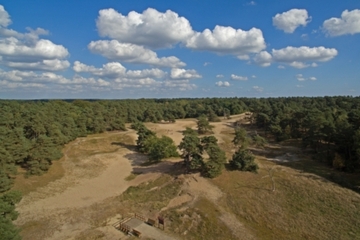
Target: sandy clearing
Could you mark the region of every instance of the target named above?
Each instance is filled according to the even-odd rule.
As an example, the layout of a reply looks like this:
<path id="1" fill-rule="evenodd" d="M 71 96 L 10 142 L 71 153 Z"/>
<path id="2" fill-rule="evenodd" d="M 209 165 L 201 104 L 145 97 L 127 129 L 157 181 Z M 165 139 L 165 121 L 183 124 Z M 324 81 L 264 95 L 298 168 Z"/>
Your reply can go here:
<path id="1" fill-rule="evenodd" d="M 155 179 L 165 172 L 171 170 L 174 160 L 165 161 L 158 164 L 145 167 L 140 165 L 147 157 L 125 146 L 119 146 L 117 151 L 109 153 L 101 153 L 81 159 L 76 162 L 65 155 L 65 159 L 62 164 L 65 170 L 64 177 L 34 191 L 24 197 L 17 207 L 20 217 L 15 221 L 16 225 L 22 225 L 28 222 L 48 218 L 54 230 L 51 236 L 43 236 L 42 239 L 70 239 L 87 229 L 92 228 L 78 219 L 89 219 L 89 213 L 84 209 L 88 208 L 109 198 L 117 196 L 124 192 L 129 186 L 133 186 Z M 177 206 L 196 199 L 199 195 L 207 198 L 216 204 L 223 194 L 218 188 L 205 179 L 195 175 L 190 178 L 185 187 L 190 195 L 185 194 L 169 202 L 168 208 Z M 196 128 L 196 120 L 179 120 L 174 124 L 159 123 L 159 124 L 146 123 L 147 127 L 156 132 L 159 136 L 164 135 L 171 137 L 178 146 L 182 139 L 182 132 L 187 127 Z M 71 143 L 71 147 L 66 148 L 68 152 L 81 146 L 89 140 L 106 138 L 113 135 L 122 134 L 130 136 L 134 141 L 138 137 L 133 129 L 126 132 L 114 132 L 88 138 L 80 138 Z M 240 115 L 218 123 L 210 123 L 215 126 L 214 133 L 221 143 L 222 141 L 222 131 L 230 129 L 229 124 L 244 116 Z M 221 208 L 222 216 L 219 218 L 233 230 L 242 226 L 240 222 L 236 221 L 236 217 L 228 214 Z M 117 233 L 104 226 L 100 231 L 108 233 L 109 240 L 124 237 L 121 232 Z M 142 172 L 134 180 L 126 182 L 125 178 L 132 172 Z M 79 213 L 75 222 L 69 215 Z"/>
<path id="2" fill-rule="evenodd" d="M 89 179 L 72 179 L 72 176 L 58 180 L 57 186 L 64 186 L 68 185 L 68 182 L 74 180 L 70 186 L 64 190 L 63 188 L 57 188 L 52 185 L 43 188 L 52 188 L 48 190 L 40 189 L 36 192 L 46 192 L 51 191 L 53 196 L 42 199 L 37 199 L 31 196 L 33 195 L 25 196 L 16 208 L 20 212 L 20 216 L 16 222 L 17 224 L 21 224 L 37 215 L 40 210 L 43 218 L 45 213 L 53 213 L 52 210 L 59 210 L 69 208 L 85 207 L 109 197 L 118 195 L 127 189 L 130 183 L 123 179 L 130 174 L 132 170 L 131 163 L 125 158 L 114 153 L 112 154 L 105 154 L 108 163 L 106 169 L 101 172 L 97 177 Z"/>

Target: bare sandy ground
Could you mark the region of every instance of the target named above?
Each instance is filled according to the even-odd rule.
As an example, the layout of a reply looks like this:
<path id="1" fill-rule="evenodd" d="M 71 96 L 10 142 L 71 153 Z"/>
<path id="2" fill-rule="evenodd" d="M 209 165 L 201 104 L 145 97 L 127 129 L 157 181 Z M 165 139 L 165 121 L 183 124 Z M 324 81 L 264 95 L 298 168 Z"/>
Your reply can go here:
<path id="1" fill-rule="evenodd" d="M 117 151 L 109 153 L 101 153 L 79 160 L 75 163 L 65 152 L 65 159 L 62 164 L 66 174 L 61 179 L 51 182 L 44 187 L 37 189 L 24 197 L 16 208 L 20 215 L 15 223 L 20 226 L 36 222 L 47 218 L 52 225 L 53 231 L 39 238 L 44 239 L 71 239 L 77 234 L 92 227 L 78 220 L 88 218 L 89 213 L 79 210 L 89 208 L 110 198 L 120 195 L 130 186 L 155 179 L 173 166 L 172 162 L 167 161 L 147 167 L 141 166 L 142 162 L 146 161 L 146 157 L 126 147 L 120 147 Z M 220 189 L 213 185 L 207 180 L 198 176 L 188 176 L 184 188 L 188 193 L 172 200 L 167 208 L 174 207 L 195 200 L 200 196 L 206 197 L 214 203 L 218 202 L 223 195 Z M 182 132 L 187 127 L 196 128 L 196 120 L 179 120 L 173 124 L 161 123 L 157 124 L 147 123 L 148 128 L 156 132 L 159 136 L 164 135 L 171 137 L 177 145 L 182 139 Z M 251 235 L 247 233 L 241 223 L 232 215 L 221 208 L 220 219 L 230 228 L 239 239 L 252 239 Z M 215 136 L 222 142 L 222 132 L 231 130 L 230 124 L 238 119 L 243 118 L 244 114 L 218 123 L 213 123 Z M 106 235 L 106 239 L 121 239 L 125 237 L 122 233 L 107 226 L 97 229 Z M 78 147 L 90 139 L 82 138 L 74 141 L 69 149 Z M 130 182 L 124 179 L 134 171 L 143 173 Z M 136 141 L 136 131 L 130 130 L 126 132 L 120 132 L 112 134 L 126 134 Z M 72 221 L 68 216 L 78 212 L 77 219 Z M 105 134 L 98 138 L 106 138 Z M 24 239 L 32 239 L 25 236 Z M 89 165 L 93 166 L 87 169 Z"/>

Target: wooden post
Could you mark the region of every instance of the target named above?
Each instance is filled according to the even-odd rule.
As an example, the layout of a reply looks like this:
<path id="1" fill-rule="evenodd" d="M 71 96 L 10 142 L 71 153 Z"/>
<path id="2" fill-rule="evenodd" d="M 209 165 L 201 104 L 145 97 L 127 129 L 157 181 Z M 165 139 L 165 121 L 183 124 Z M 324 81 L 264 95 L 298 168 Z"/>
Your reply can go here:
<path id="1" fill-rule="evenodd" d="M 161 224 L 163 227 L 163 231 L 165 226 L 164 222 L 164 218 L 160 216 L 158 216 L 158 223 L 159 229 Z"/>

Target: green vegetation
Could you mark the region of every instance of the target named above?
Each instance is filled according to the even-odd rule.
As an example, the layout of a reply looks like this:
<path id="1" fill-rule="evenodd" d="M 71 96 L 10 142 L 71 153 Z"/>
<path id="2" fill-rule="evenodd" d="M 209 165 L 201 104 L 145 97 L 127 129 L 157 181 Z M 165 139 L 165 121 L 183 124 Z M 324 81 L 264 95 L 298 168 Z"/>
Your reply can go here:
<path id="1" fill-rule="evenodd" d="M 173 141 L 170 137 L 164 136 L 160 138 L 157 137 L 154 132 L 153 132 L 148 129 L 143 125 L 138 127 L 137 135 L 138 133 L 137 146 L 138 150 L 143 153 L 148 154 L 150 161 L 155 162 L 161 161 L 163 159 L 173 157 L 178 157 L 177 149 Z"/>
<path id="2" fill-rule="evenodd" d="M 223 222 L 219 220 L 219 211 L 217 206 L 205 198 L 200 198 L 194 205 L 190 207 L 183 211 L 178 211 L 177 209 L 173 209 L 168 211 L 164 214 L 167 219 L 171 219 L 171 221 L 167 227 L 173 232 L 177 233 L 179 235 L 184 235 L 183 239 L 195 240 L 200 239 L 220 239 L 218 240 L 226 239 L 230 240 L 235 239 L 231 231 Z"/>
<path id="3" fill-rule="evenodd" d="M 247 135 L 246 130 L 243 128 L 237 127 L 235 130 L 235 136 L 232 142 L 236 147 L 242 147 L 246 148 L 248 145 L 250 141 L 250 139 Z"/>
<path id="4" fill-rule="evenodd" d="M 139 175 L 143 173 L 140 172 L 132 172 L 130 175 L 125 178 L 126 181 L 130 181 L 134 179 Z"/>
<path id="5" fill-rule="evenodd" d="M 21 193 L 16 191 L 10 191 L 0 196 L 0 227 L 1 239 L 6 240 L 12 240 L 21 239 L 21 238 L 19 234 L 20 231 L 12 224 L 12 221 L 17 219 L 18 215 L 18 214 L 15 210 L 15 204 L 19 202 L 21 199 Z"/>
<path id="6" fill-rule="evenodd" d="M 255 156 L 248 150 L 241 148 L 240 147 L 234 154 L 232 158 L 229 162 L 230 167 L 233 169 L 243 171 L 257 172 L 258 168 L 259 168 L 257 164 L 255 162 Z"/>
<path id="7" fill-rule="evenodd" d="M 191 169 L 198 169 L 198 168 L 203 166 L 203 160 L 202 158 L 203 148 L 196 132 L 189 128 L 187 128 L 183 133 L 184 138 L 183 136 L 182 142 L 179 144 L 178 148 L 182 151 L 182 155 L 181 155 L 184 160 L 184 164 L 188 172 Z"/>
<path id="8" fill-rule="evenodd" d="M 213 126 L 209 124 L 209 122 L 206 116 L 203 115 L 199 117 L 197 122 L 198 132 L 200 134 L 212 133 L 212 130 Z"/>
<path id="9" fill-rule="evenodd" d="M 135 123 L 131 126 L 139 132 L 138 146 L 140 151 L 147 153 L 152 161 L 158 161 L 169 156 L 174 156 L 176 151 L 171 141 L 165 137 L 157 138 L 154 133 L 141 127 L 142 122 L 173 122 L 177 119 L 188 118 L 198 118 L 198 134 L 204 134 L 211 133 L 212 128 L 208 121 L 218 121 L 219 116 L 229 117 L 230 115 L 250 111 L 249 119 L 253 127 L 261 128 L 261 136 L 257 134 L 249 138 L 244 130 L 239 130 L 235 135 L 234 144 L 238 147 L 253 144 L 259 147 L 264 147 L 265 143 L 263 136 L 270 140 L 283 141 L 291 139 L 301 140 L 303 149 L 312 149 L 313 160 L 325 164 L 339 172 L 359 173 L 360 169 L 360 97 L 303 97 L 258 99 L 248 98 L 164 99 L 151 99 L 104 101 L 85 100 L 63 101 L 56 100 L 46 101 L 20 101 L 0 100 L 0 197 L 5 196 L 12 187 L 14 177 L 17 169 L 21 168 L 28 175 L 40 175 L 48 171 L 54 161 L 61 158 L 63 146 L 76 138 L 106 131 L 125 130 L 125 123 Z M 223 168 L 224 159 L 222 151 L 212 139 L 201 139 L 189 130 L 185 130 L 183 141 L 179 145 L 186 169 L 199 171 L 209 177 L 219 176 Z M 246 159 L 251 159 L 246 153 L 239 150 L 232 159 L 234 167 L 241 169 L 249 163 Z M 2 222 L 10 232 L 15 233 L 9 223 L 9 218 L 5 218 Z M 209 159 L 202 159 L 205 152 L 209 155 Z M 337 182 L 344 182 L 333 175 Z M 250 169 L 254 169 L 254 165 L 250 164 Z"/>
<path id="10" fill-rule="evenodd" d="M 184 164 L 187 171 L 191 170 L 200 171 L 202 175 L 207 177 L 212 178 L 219 176 L 224 168 L 224 164 L 226 163 L 226 156 L 224 151 L 218 146 L 216 137 L 212 136 L 206 136 L 202 138 L 198 138 L 197 132 L 189 128 L 187 128 L 183 133 L 184 137 L 178 147 L 182 152 L 182 156 L 184 160 Z M 206 162 L 202 156 L 204 151 L 209 155 L 209 159 Z"/>
<path id="11" fill-rule="evenodd" d="M 155 210 L 158 211 L 164 207 L 168 205 L 169 201 L 173 198 L 178 195 L 182 182 L 183 181 L 178 180 L 174 180 L 170 175 L 164 174 L 160 177 L 153 181 L 141 184 L 138 186 L 129 187 L 122 195 L 118 197 L 118 200 L 122 202 L 126 206 L 132 207 L 138 210 L 143 209 L 149 211 Z"/>
<path id="12" fill-rule="evenodd" d="M 265 134 L 269 134 L 279 141 L 290 139 L 301 139 L 304 148 L 311 148 L 316 155 L 316 158 L 330 166 L 337 168 L 344 171 L 352 172 L 360 170 L 360 122 L 359 97 L 320 97 L 318 98 L 289 98 L 265 99 L 254 101 L 250 107 L 256 125 L 264 129 Z"/>

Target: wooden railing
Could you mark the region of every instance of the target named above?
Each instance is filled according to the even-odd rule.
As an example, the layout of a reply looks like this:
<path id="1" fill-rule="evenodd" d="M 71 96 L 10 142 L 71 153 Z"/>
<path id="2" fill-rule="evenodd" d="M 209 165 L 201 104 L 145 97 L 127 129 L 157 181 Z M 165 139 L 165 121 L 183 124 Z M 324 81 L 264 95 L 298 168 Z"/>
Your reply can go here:
<path id="1" fill-rule="evenodd" d="M 147 218 L 142 215 L 135 213 L 135 218 L 136 218 L 144 222 L 148 221 L 147 220 Z"/>

